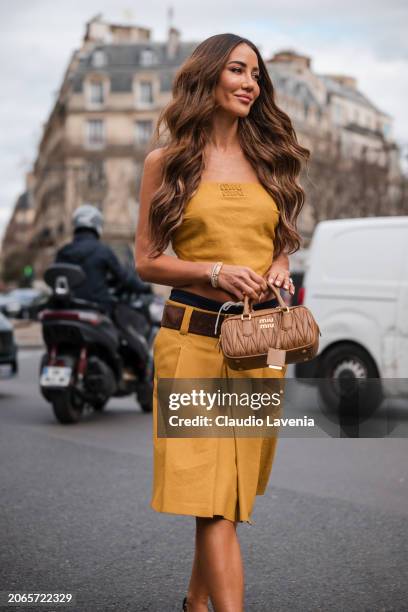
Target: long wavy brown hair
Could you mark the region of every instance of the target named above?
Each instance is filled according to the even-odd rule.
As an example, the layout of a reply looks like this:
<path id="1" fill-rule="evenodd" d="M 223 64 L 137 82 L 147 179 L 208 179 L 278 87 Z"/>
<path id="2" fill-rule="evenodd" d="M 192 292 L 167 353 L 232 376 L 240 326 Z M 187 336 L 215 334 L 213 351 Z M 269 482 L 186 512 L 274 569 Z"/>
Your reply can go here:
<path id="1" fill-rule="evenodd" d="M 289 254 L 297 251 L 301 244 L 301 237 L 296 228 L 296 220 L 304 204 L 305 194 L 297 179 L 302 167 L 302 162 L 309 160 L 310 152 L 299 144 L 290 117 L 276 105 L 274 88 L 266 67 L 258 49 L 250 40 L 231 33 L 213 35 L 200 43 L 179 69 L 175 76 L 172 89 L 172 99 L 160 114 L 152 140 L 153 148 L 159 143 L 164 146 L 162 161 L 162 183 L 151 199 L 148 225 L 152 247 L 149 257 L 157 257 L 166 249 L 176 228 L 182 223 L 185 206 L 198 188 L 204 167 L 204 149 L 211 136 L 213 114 L 217 107 L 215 89 L 222 71 L 232 50 L 240 43 L 245 43 L 253 49 L 258 58 L 260 93 L 247 116 L 238 118 L 238 132 L 240 144 L 245 155 L 255 170 L 260 182 L 275 201 L 280 212 L 280 219 L 275 233 L 274 258 L 284 251 Z"/>

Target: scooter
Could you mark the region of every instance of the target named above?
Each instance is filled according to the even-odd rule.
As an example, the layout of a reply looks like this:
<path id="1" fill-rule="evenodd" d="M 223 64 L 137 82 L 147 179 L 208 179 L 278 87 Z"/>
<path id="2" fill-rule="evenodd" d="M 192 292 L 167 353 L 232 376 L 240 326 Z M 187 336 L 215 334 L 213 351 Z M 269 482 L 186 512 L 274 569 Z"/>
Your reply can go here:
<path id="1" fill-rule="evenodd" d="M 40 390 L 43 397 L 52 404 L 56 419 L 62 423 L 77 423 L 86 409 L 101 411 L 111 397 L 121 397 L 134 393 L 143 411 L 151 413 L 153 397 L 153 341 L 159 328 L 165 299 L 151 293 L 134 297 L 127 293 L 112 295 L 116 302 L 112 319 L 101 304 L 74 297 L 73 290 L 87 279 L 80 265 L 64 264 L 51 264 L 45 272 L 44 279 L 52 290 L 52 294 L 39 313 L 38 318 L 41 322 L 43 338 L 47 348 L 40 361 Z"/>

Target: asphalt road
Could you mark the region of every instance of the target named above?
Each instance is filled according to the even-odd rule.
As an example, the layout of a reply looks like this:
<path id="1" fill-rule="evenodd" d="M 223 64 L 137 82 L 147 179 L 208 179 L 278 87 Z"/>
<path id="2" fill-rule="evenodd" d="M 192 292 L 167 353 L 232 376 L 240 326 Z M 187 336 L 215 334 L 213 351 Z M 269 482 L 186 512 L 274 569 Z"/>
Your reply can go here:
<path id="1" fill-rule="evenodd" d="M 141 412 L 133 398 L 111 400 L 103 414 L 89 414 L 79 424 L 64 427 L 56 422 L 49 406 L 39 394 L 37 377 L 39 352 L 20 351 L 20 373 L 18 379 L 0 381 L 0 473 L 1 503 L 0 592 L 72 593 L 75 601 L 66 609 L 78 611 L 145 611 L 162 612 L 179 611 L 188 584 L 194 547 L 194 517 L 156 513 L 149 507 L 152 470 L 151 441 L 151 416 Z M 242 524 L 238 529 L 245 566 L 247 612 L 353 612 L 408 611 L 408 440 L 402 438 L 328 439 L 281 438 L 266 495 L 257 497 L 252 525 Z M 59 610 L 51 605 L 6 607 L 0 609 Z M 313 401 L 313 390 L 304 390 L 305 405 Z"/>

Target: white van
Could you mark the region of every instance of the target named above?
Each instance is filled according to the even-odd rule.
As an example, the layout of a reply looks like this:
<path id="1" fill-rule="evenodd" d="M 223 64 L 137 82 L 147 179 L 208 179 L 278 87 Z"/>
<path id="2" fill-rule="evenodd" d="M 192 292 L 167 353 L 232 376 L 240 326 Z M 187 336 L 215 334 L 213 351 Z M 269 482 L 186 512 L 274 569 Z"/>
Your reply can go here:
<path id="1" fill-rule="evenodd" d="M 318 223 L 312 238 L 303 284 L 303 294 L 302 303 L 311 310 L 321 330 L 319 351 L 315 359 L 295 366 L 295 375 L 300 378 L 329 378 L 333 380 L 340 377 L 361 378 L 378 378 L 381 392 L 386 397 L 408 397 L 408 216 L 330 220 Z"/>

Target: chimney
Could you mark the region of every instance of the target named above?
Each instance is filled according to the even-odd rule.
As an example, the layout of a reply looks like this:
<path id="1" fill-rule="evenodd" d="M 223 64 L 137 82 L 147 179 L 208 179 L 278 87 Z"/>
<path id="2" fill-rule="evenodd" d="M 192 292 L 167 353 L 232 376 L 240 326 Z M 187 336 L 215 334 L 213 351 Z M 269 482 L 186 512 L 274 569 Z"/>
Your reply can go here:
<path id="1" fill-rule="evenodd" d="M 104 43 L 109 42 L 109 26 L 103 20 L 102 14 L 99 13 L 86 23 L 86 31 L 84 39 L 85 43 L 91 42 L 95 42 Z"/>
<path id="2" fill-rule="evenodd" d="M 326 74 L 328 75 L 323 75 L 337 82 L 341 85 L 348 87 L 355 90 L 357 89 L 357 82 L 356 78 L 351 76 L 345 75 L 336 75 Z"/>
<path id="3" fill-rule="evenodd" d="M 84 39 L 86 48 L 91 47 L 94 43 L 111 44 L 126 44 L 138 42 L 145 42 L 150 40 L 151 29 L 135 25 L 127 25 L 104 22 L 101 14 L 98 14 L 89 21 L 86 25 L 86 33 Z"/>
<path id="4" fill-rule="evenodd" d="M 167 57 L 170 59 L 174 59 L 176 56 L 179 48 L 180 38 L 180 31 L 173 27 L 170 27 L 168 31 L 167 50 Z"/>
<path id="5" fill-rule="evenodd" d="M 289 49 L 290 50 L 283 50 L 275 53 L 271 59 L 267 60 L 267 63 L 278 63 L 285 64 L 291 67 L 302 70 L 304 69 L 309 70 L 311 69 L 311 61 L 310 57 L 300 54 L 293 50 Z"/>

